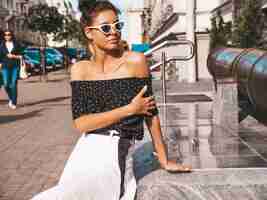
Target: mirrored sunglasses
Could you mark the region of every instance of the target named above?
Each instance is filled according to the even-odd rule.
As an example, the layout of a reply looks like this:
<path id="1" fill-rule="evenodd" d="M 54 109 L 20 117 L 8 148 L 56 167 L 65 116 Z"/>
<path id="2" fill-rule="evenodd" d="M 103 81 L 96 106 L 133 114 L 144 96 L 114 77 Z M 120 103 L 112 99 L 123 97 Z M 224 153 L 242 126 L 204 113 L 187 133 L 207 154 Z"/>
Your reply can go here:
<path id="1" fill-rule="evenodd" d="M 97 26 L 91 26 L 86 28 L 93 29 L 97 29 L 106 35 L 110 34 L 112 32 L 112 28 L 117 32 L 119 32 L 120 33 L 124 25 L 124 22 L 123 22 L 119 21 L 121 22 L 116 22 L 112 24 L 104 24 Z"/>

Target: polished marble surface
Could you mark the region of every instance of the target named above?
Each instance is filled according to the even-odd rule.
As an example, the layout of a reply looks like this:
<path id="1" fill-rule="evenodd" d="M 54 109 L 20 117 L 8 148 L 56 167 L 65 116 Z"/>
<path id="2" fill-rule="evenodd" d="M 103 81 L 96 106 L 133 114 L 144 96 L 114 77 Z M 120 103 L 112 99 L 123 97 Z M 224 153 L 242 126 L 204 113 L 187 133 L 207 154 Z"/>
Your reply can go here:
<path id="1" fill-rule="evenodd" d="M 160 115 L 164 139 L 168 147 L 168 152 L 169 158 L 173 159 L 180 163 L 190 164 L 193 168 L 193 173 L 185 174 L 181 173 L 175 174 L 171 174 L 159 168 L 158 162 L 153 155 L 153 148 L 149 134 L 146 135 L 145 140 L 135 146 L 137 149 L 134 156 L 134 166 L 139 187 L 137 198 L 139 200 L 163 200 L 167 199 L 212 200 L 267 200 L 267 128 L 250 118 L 240 124 L 239 131 L 235 131 L 226 123 L 219 125 L 214 124 L 213 117 L 213 107 L 212 102 L 199 102 L 197 103 L 178 103 L 174 105 L 160 106 Z M 231 115 L 225 122 L 231 123 Z"/>
<path id="2" fill-rule="evenodd" d="M 139 200 L 143 199 L 148 200 L 161 200 L 165 199 L 172 200 L 184 199 L 193 200 L 210 200 L 208 199 L 217 200 L 250 200 L 259 199 L 263 200 L 267 199 L 267 169 L 257 169 L 259 170 L 244 169 L 240 170 L 236 169 L 219 169 L 215 170 L 202 170 L 193 172 L 189 174 L 170 174 L 162 170 L 155 171 L 146 176 L 146 180 L 140 181 L 137 198 Z"/>

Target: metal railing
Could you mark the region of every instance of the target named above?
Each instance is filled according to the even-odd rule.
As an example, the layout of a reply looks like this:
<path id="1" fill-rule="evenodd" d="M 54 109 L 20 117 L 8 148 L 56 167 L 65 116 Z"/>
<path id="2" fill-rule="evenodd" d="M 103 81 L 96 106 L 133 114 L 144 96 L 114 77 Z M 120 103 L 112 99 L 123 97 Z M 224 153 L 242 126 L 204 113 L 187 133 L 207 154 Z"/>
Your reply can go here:
<path id="1" fill-rule="evenodd" d="M 153 52 L 157 51 L 157 50 L 162 48 L 165 47 L 177 45 L 186 45 L 190 46 L 190 53 L 193 54 L 194 54 L 194 45 L 191 41 L 187 40 L 168 40 L 161 43 L 160 44 L 145 52 L 144 55 L 148 57 L 148 56 L 152 55 Z M 190 58 L 190 54 L 188 58 L 186 58 L 187 60 L 192 58 L 192 57 Z M 184 57 L 179 57 L 182 58 Z"/>
<path id="2" fill-rule="evenodd" d="M 167 95 L 166 86 L 166 75 L 165 77 L 166 69 L 166 64 L 167 64 L 172 61 L 185 61 L 189 60 L 193 58 L 195 53 L 194 43 L 188 40 L 177 41 L 169 40 L 171 41 L 166 41 L 160 44 L 145 52 L 144 55 L 147 56 L 147 57 L 152 55 L 152 53 L 164 47 L 172 46 L 177 45 L 186 45 L 190 47 L 190 51 L 188 55 L 184 56 L 177 56 L 166 58 L 166 53 L 167 52 L 163 51 L 161 57 L 161 61 L 151 66 L 150 69 L 151 70 L 155 69 L 157 67 L 162 66 L 161 72 L 162 82 L 162 92 L 163 104 L 166 105 L 166 99 Z"/>

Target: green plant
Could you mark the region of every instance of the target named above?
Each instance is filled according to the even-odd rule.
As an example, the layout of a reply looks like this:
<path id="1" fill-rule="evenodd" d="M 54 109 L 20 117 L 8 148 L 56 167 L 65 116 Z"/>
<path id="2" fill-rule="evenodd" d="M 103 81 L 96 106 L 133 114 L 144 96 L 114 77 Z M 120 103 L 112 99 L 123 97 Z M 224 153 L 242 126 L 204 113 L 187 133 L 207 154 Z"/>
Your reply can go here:
<path id="1" fill-rule="evenodd" d="M 225 23 L 222 16 L 220 12 L 218 12 L 216 16 L 211 19 L 211 29 L 209 30 L 208 31 L 210 35 L 210 50 L 214 49 L 215 48 L 223 46 L 227 46 L 228 42 L 230 42 L 231 35 L 232 33 L 231 28 L 232 30 L 232 23 L 230 22 Z"/>
<path id="2" fill-rule="evenodd" d="M 236 19 L 234 23 L 233 38 L 233 42 L 234 46 L 241 48 L 245 48 L 260 47 L 260 43 L 262 42 L 262 37 L 264 25 L 264 19 L 263 14 L 261 10 L 262 5 L 261 0 L 243 0 L 242 5 L 239 16 Z"/>
<path id="3" fill-rule="evenodd" d="M 54 38 L 55 41 L 59 41 L 61 42 L 65 40 L 66 42 L 67 44 L 68 42 L 69 41 L 75 39 L 79 41 L 80 43 L 85 44 L 85 38 L 84 38 L 80 24 L 80 22 L 75 18 L 74 13 L 73 7 L 70 1 L 64 1 L 64 5 L 66 12 L 66 14 L 63 19 L 63 28 L 59 31 L 57 33 Z"/>

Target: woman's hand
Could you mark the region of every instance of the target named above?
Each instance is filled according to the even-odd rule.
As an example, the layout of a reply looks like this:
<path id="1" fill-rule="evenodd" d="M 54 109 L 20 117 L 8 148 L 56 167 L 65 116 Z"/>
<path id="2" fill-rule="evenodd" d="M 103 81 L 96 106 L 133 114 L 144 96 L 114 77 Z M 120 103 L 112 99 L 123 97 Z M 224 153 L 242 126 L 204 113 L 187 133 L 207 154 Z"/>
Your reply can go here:
<path id="1" fill-rule="evenodd" d="M 173 173 L 183 173 L 190 172 L 192 171 L 192 167 L 179 164 L 172 160 L 169 160 L 165 166 L 161 166 L 167 171 Z"/>
<path id="2" fill-rule="evenodd" d="M 8 52 L 7 57 L 11 59 L 14 58 L 14 54 L 9 53 Z"/>
<path id="3" fill-rule="evenodd" d="M 9 53 L 8 55 L 7 53 L 7 57 L 11 59 L 20 59 L 22 56 Z"/>
<path id="4" fill-rule="evenodd" d="M 131 114 L 145 114 L 151 116 L 152 114 L 148 111 L 155 108 L 156 106 L 153 96 L 147 97 L 143 97 L 147 89 L 147 86 L 144 86 L 140 92 L 134 97 L 129 105 L 131 109 Z"/>

